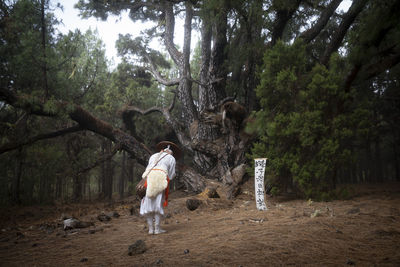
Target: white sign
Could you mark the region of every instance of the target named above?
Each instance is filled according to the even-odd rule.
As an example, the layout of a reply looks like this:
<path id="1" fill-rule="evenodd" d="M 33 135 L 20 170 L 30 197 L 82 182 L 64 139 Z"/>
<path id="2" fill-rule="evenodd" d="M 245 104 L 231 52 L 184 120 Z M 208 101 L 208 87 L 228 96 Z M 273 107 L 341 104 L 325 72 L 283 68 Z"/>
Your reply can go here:
<path id="1" fill-rule="evenodd" d="M 267 210 L 267 209 L 264 198 L 264 192 L 265 194 L 264 187 L 264 178 L 266 162 L 267 158 L 259 158 L 255 159 L 255 194 L 257 209 L 260 210 Z"/>

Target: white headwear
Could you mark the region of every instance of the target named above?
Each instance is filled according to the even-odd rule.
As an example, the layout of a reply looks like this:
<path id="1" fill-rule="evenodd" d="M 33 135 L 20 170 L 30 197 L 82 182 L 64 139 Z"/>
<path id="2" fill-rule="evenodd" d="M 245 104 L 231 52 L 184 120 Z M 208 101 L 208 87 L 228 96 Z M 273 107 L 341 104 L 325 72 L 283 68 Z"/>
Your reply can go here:
<path id="1" fill-rule="evenodd" d="M 162 151 L 167 152 L 171 154 L 173 154 L 173 152 L 170 148 L 170 145 L 169 145 Z"/>

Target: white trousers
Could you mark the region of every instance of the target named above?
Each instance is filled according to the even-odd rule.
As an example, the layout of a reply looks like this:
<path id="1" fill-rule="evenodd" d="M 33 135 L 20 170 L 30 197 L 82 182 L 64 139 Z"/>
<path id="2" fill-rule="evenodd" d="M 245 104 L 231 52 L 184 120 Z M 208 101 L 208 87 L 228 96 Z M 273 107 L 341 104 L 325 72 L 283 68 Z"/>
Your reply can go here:
<path id="1" fill-rule="evenodd" d="M 156 227 L 160 225 L 161 221 L 161 219 L 162 215 L 158 213 L 150 213 L 146 215 L 146 219 L 149 226 L 150 227 L 148 228 L 153 227 L 153 220 L 155 224 L 156 226 Z"/>

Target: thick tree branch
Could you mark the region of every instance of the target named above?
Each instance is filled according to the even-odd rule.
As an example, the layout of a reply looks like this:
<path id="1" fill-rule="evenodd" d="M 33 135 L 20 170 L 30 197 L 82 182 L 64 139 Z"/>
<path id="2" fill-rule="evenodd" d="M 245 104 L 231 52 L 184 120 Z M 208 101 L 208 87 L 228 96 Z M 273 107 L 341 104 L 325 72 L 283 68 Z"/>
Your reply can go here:
<path id="1" fill-rule="evenodd" d="M 42 134 L 37 135 L 33 137 L 31 137 L 21 142 L 15 142 L 6 144 L 0 147 L 0 154 L 19 148 L 23 146 L 30 145 L 36 142 L 41 140 L 53 138 L 71 133 L 83 130 L 83 128 L 78 125 L 76 126 L 70 127 L 68 128 L 53 132 Z"/>
<path id="2" fill-rule="evenodd" d="M 318 36 L 318 35 L 326 25 L 331 17 L 334 13 L 337 8 L 343 0 L 333 0 L 322 12 L 317 22 L 309 29 L 301 34 L 299 37 L 303 39 L 305 43 L 308 43 Z"/>
<path id="3" fill-rule="evenodd" d="M 350 91 L 350 88 L 353 83 L 356 79 L 360 72 L 363 72 L 360 75 L 362 78 L 367 80 L 377 76 L 387 70 L 390 69 L 396 65 L 400 63 L 400 54 L 395 54 L 397 55 L 393 55 L 382 58 L 377 62 L 368 65 L 363 67 L 359 65 L 354 66 L 345 80 L 344 89 L 346 92 Z"/>
<path id="4" fill-rule="evenodd" d="M 183 73 L 184 77 L 191 77 L 190 68 L 190 56 L 192 28 L 193 10 L 190 2 L 189 1 L 185 3 L 186 11 L 185 21 L 184 28 L 184 34 L 183 55 Z"/>
<path id="5" fill-rule="evenodd" d="M 189 122 L 190 123 L 195 119 L 197 119 L 197 110 L 194 104 L 192 93 L 192 87 L 190 67 L 190 54 L 191 42 L 192 24 L 193 12 L 192 5 L 189 1 L 185 2 L 186 14 L 185 18 L 184 31 L 184 43 L 183 48 L 182 69 L 181 73 L 183 78 L 178 88 L 179 97 L 183 106 L 184 122 L 187 127 Z"/>
<path id="6" fill-rule="evenodd" d="M 389 56 L 385 58 L 383 58 L 377 62 L 373 64 L 366 66 L 366 78 L 369 79 L 374 77 L 378 75 L 391 68 L 400 63 L 400 54 L 396 54 L 396 55 Z"/>
<path id="7" fill-rule="evenodd" d="M 213 10 L 212 16 L 215 16 L 213 24 L 213 33 L 212 37 L 213 47 L 212 47 L 210 63 L 208 79 L 214 81 L 218 81 L 210 83 L 208 94 L 209 106 L 213 107 L 215 105 L 223 98 L 226 96 L 226 81 L 228 73 L 228 69 L 226 65 L 226 61 L 228 56 L 227 36 L 228 24 L 228 19 L 229 5 L 226 1 L 222 1 L 222 6 L 217 10 Z"/>
<path id="8" fill-rule="evenodd" d="M 210 87 L 208 86 L 209 76 L 210 63 L 211 53 L 211 49 L 212 29 L 210 24 L 204 20 L 203 21 L 201 27 L 201 60 L 200 73 L 199 94 L 199 110 L 202 111 L 210 106 L 209 91 Z"/>
<path id="9" fill-rule="evenodd" d="M 350 88 L 353 82 L 356 78 L 361 68 L 361 66 L 360 64 L 356 64 L 351 70 L 347 76 L 345 80 L 344 87 L 345 92 L 349 92 L 350 90 Z"/>
<path id="10" fill-rule="evenodd" d="M 174 97 L 169 107 L 168 108 L 154 107 L 149 108 L 145 110 L 140 109 L 139 107 L 133 106 L 126 106 L 121 110 L 117 113 L 121 113 L 122 114 L 128 112 L 128 113 L 133 112 L 138 113 L 142 115 L 147 115 L 151 113 L 158 112 L 163 114 L 166 112 L 171 112 L 174 107 L 176 100 L 176 93 L 175 91 L 171 91 L 174 93 Z"/>
<path id="11" fill-rule="evenodd" d="M 327 46 L 322 57 L 320 61 L 322 65 L 327 65 L 332 54 L 337 51 L 341 44 L 349 28 L 352 24 L 358 15 L 364 8 L 368 1 L 369 0 L 354 0 L 350 8 L 344 17 L 341 23 L 338 28 L 335 32 L 331 41 Z"/>
<path id="12" fill-rule="evenodd" d="M 125 113 L 129 113 L 133 112 L 134 113 L 138 113 L 142 115 L 147 115 L 156 112 L 163 113 L 163 109 L 158 107 L 152 107 L 148 109 L 144 110 L 140 109 L 139 107 L 133 106 L 127 106 L 120 112 Z"/>
<path id="13" fill-rule="evenodd" d="M 369 56 L 363 57 L 355 63 L 354 67 L 352 69 L 345 79 L 344 89 L 347 93 L 349 91 L 352 84 L 356 79 L 361 71 L 364 79 L 369 79 L 392 67 L 398 63 L 398 59 L 400 52 L 400 47 L 399 42 L 389 45 L 385 43 L 386 37 L 396 24 L 394 21 L 393 24 L 385 25 L 378 30 L 375 34 L 370 35 L 370 38 L 360 44 L 361 49 L 368 50 L 371 46 L 379 48 L 377 53 Z M 397 18 L 397 16 L 394 12 L 399 9 L 396 5 L 391 8 L 391 12 L 387 15 L 392 17 Z M 366 62 L 371 62 L 371 58 L 376 58 L 375 62 L 368 65 Z M 380 47 L 383 43 L 384 48 Z"/>
<path id="14" fill-rule="evenodd" d="M 144 56 L 149 63 L 149 67 L 147 68 L 146 68 L 153 76 L 158 82 L 166 86 L 169 86 L 178 85 L 180 81 L 180 79 L 178 79 L 168 80 L 163 77 L 162 76 L 159 71 L 158 72 L 154 63 L 151 59 L 146 53 Z"/>
<path id="15" fill-rule="evenodd" d="M 175 24 L 175 19 L 173 9 L 173 5 L 170 1 L 165 1 L 164 5 L 165 17 L 165 25 L 164 42 L 168 51 L 176 65 L 180 68 L 182 68 L 183 61 L 183 57 L 181 52 L 178 51 L 173 41 Z"/>
<path id="16" fill-rule="evenodd" d="M 187 136 L 184 131 L 184 127 L 177 121 L 172 117 L 171 113 L 175 105 L 176 100 L 177 96 L 177 92 L 174 92 L 174 97 L 170 105 L 167 107 L 162 108 L 158 107 L 152 107 L 148 109 L 144 110 L 134 106 L 125 106 L 119 113 L 127 119 L 131 120 L 134 113 L 137 113 L 143 115 L 147 115 L 151 113 L 158 112 L 162 114 L 166 120 L 168 124 L 169 124 L 176 134 L 181 144 L 185 147 L 191 150 L 190 144 L 190 140 Z"/>
<path id="17" fill-rule="evenodd" d="M 301 2 L 301 0 L 296 0 L 292 3 L 291 1 L 291 5 L 284 9 L 281 9 L 277 10 L 276 20 L 275 21 L 272 32 L 271 46 L 274 46 L 278 39 L 281 39 L 285 28 L 288 22 L 292 17 L 295 12 L 298 8 Z"/>
<path id="18" fill-rule="evenodd" d="M 143 144 L 130 135 L 118 129 L 116 129 L 106 122 L 95 117 L 90 113 L 81 107 L 79 106 L 64 102 L 57 103 L 58 110 L 54 112 L 45 111 L 43 104 L 37 101 L 34 104 L 31 97 L 28 102 L 26 96 L 19 96 L 12 92 L 12 91 L 5 88 L 0 88 L 0 101 L 4 101 L 16 108 L 24 109 L 26 111 L 32 114 L 52 117 L 56 117 L 66 113 L 70 118 L 78 123 L 82 129 L 86 129 L 103 136 L 117 143 L 141 164 L 147 166 L 147 161 L 151 154 L 151 151 Z"/>

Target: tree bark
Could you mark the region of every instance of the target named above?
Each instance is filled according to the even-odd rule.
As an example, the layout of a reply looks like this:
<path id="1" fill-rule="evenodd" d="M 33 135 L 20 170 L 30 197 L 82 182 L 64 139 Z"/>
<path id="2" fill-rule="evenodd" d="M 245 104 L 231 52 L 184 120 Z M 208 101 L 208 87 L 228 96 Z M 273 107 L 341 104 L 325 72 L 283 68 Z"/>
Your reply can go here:
<path id="1" fill-rule="evenodd" d="M 73 177 L 73 197 L 74 201 L 78 201 L 82 200 L 82 177 L 81 177 L 77 174 L 76 173 Z"/>
<path id="2" fill-rule="evenodd" d="M 112 199 L 113 187 L 113 178 L 114 174 L 113 169 L 112 160 L 113 159 L 109 158 L 103 163 L 102 173 L 103 177 L 102 178 L 102 196 L 107 199 L 110 200 Z M 107 139 L 103 141 L 102 146 L 102 150 L 105 155 L 107 155 L 111 153 L 111 141 Z"/>
<path id="3" fill-rule="evenodd" d="M 121 167 L 119 183 L 118 187 L 119 191 L 120 198 L 122 199 L 124 196 L 125 183 L 126 163 L 126 156 L 125 152 L 122 152 Z"/>
<path id="4" fill-rule="evenodd" d="M 14 171 L 14 175 L 12 183 L 12 191 L 11 189 L 12 195 L 12 201 L 16 204 L 21 204 L 20 191 L 21 178 L 22 174 L 23 160 L 24 157 L 22 148 L 19 148 L 17 152 L 15 163 Z"/>
<path id="5" fill-rule="evenodd" d="M 211 87 L 208 94 L 208 98 L 210 102 L 211 107 L 214 108 L 217 106 L 220 101 L 226 97 L 225 89 L 226 83 L 226 78 L 228 73 L 226 64 L 227 54 L 227 41 L 226 37 L 227 31 L 227 22 L 228 10 L 226 6 L 227 4 L 224 0 L 222 6 L 219 10 L 214 10 L 215 19 L 216 21 L 213 26 L 214 30 L 213 39 L 214 45 L 212 49 L 209 74 Z"/>
<path id="6" fill-rule="evenodd" d="M 255 1 L 251 8 L 252 10 L 250 15 L 249 20 L 246 26 L 247 30 L 246 39 L 246 43 L 251 44 L 253 48 L 250 52 L 248 56 L 248 62 L 246 68 L 246 74 L 244 78 L 245 100 L 245 105 L 248 111 L 256 110 L 258 108 L 255 90 L 259 82 L 257 74 L 257 67 L 261 66 L 263 62 L 263 56 L 264 50 L 260 49 L 263 43 L 262 36 L 262 23 L 259 22 L 262 21 L 262 15 L 263 13 L 259 11 L 262 10 L 262 1 Z"/>
<path id="7" fill-rule="evenodd" d="M 212 109 L 211 103 L 209 97 L 209 92 L 210 88 L 208 82 L 209 84 L 209 72 L 210 66 L 211 50 L 212 28 L 209 22 L 203 19 L 201 26 L 201 59 L 200 74 L 199 97 L 199 111 L 201 112 L 207 109 Z"/>
<path id="8" fill-rule="evenodd" d="M 43 85 L 44 86 L 46 99 L 49 98 L 49 91 L 47 73 L 47 65 L 46 46 L 46 29 L 45 10 L 45 0 L 41 0 L 41 24 L 42 50 L 42 54 L 43 60 L 42 58 Z"/>
<path id="9" fill-rule="evenodd" d="M 127 179 L 130 186 L 128 189 L 128 196 L 130 196 L 132 195 L 132 191 L 131 189 L 136 179 L 134 179 L 134 165 L 135 167 L 134 160 L 129 158 L 128 157 L 127 164 Z"/>

